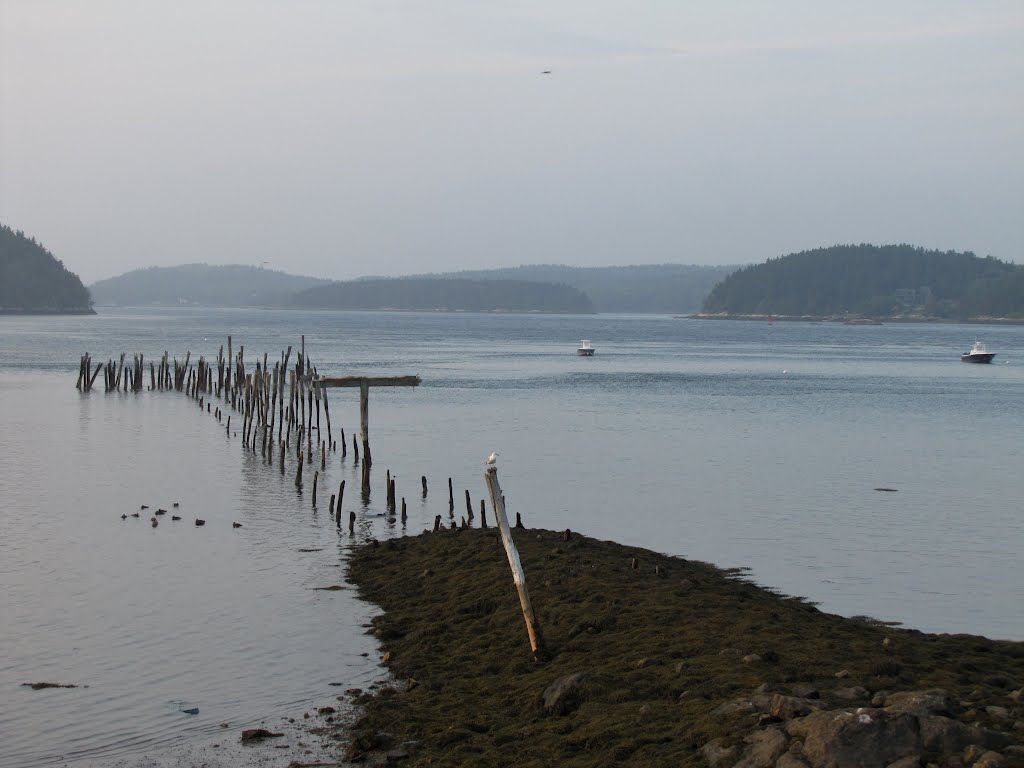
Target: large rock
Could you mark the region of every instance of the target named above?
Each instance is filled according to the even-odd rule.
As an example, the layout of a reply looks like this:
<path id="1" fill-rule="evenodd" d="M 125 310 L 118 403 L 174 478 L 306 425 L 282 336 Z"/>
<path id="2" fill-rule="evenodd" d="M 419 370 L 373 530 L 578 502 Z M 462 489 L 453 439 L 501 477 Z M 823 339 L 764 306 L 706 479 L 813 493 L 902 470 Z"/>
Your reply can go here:
<path id="1" fill-rule="evenodd" d="M 785 734 L 776 727 L 761 731 L 757 731 L 747 736 L 744 740 L 747 745 L 740 760 L 734 764 L 733 768 L 773 768 L 781 755 L 785 752 L 788 740 Z"/>
<path id="2" fill-rule="evenodd" d="M 767 713 L 771 708 L 773 697 L 766 694 L 755 694 L 755 695 L 743 697 L 731 700 L 720 705 L 713 710 L 711 714 L 718 717 L 730 715 L 738 713 Z"/>
<path id="3" fill-rule="evenodd" d="M 885 700 L 885 707 L 892 712 L 901 712 L 915 715 L 919 717 L 931 715 L 939 715 L 952 718 L 956 712 L 956 706 L 952 699 L 944 690 L 938 689 L 923 691 L 900 692 L 889 694 Z"/>
<path id="4" fill-rule="evenodd" d="M 920 717 L 920 737 L 922 748 L 928 751 L 939 752 L 960 752 L 972 745 L 979 745 L 991 750 L 1000 749 L 1015 742 L 1009 735 L 975 726 L 970 726 L 961 722 L 938 716 Z"/>
<path id="5" fill-rule="evenodd" d="M 723 746 L 723 739 L 715 739 L 705 744 L 702 748 L 702 753 L 710 768 L 720 768 L 726 765 L 731 765 L 737 754 L 737 748 L 734 746 Z"/>
<path id="6" fill-rule="evenodd" d="M 770 713 L 781 720 L 787 720 L 808 715 L 812 712 L 821 710 L 822 706 L 819 701 L 806 698 L 776 694 L 771 699 Z"/>
<path id="7" fill-rule="evenodd" d="M 544 691 L 541 697 L 541 705 L 545 712 L 557 715 L 565 715 L 578 707 L 582 699 L 582 685 L 587 677 L 586 672 L 578 672 L 560 678 L 548 686 Z"/>
<path id="8" fill-rule="evenodd" d="M 912 714 L 867 708 L 854 711 L 836 710 L 817 712 L 786 722 L 786 731 L 792 735 L 803 738 L 803 758 L 813 768 L 878 768 L 918 752 L 920 726 L 917 718 Z"/>

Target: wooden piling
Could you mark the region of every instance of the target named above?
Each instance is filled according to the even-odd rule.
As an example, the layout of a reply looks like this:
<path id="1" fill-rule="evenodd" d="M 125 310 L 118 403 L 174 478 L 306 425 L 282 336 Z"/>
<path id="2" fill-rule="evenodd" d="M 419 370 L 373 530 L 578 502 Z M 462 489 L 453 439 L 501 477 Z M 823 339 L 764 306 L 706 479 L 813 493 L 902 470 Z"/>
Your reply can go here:
<path id="1" fill-rule="evenodd" d="M 473 512 L 470 492 L 467 488 L 465 491 L 465 499 L 468 516 L 472 516 Z"/>
<path id="2" fill-rule="evenodd" d="M 334 516 L 335 500 L 336 497 L 335 494 L 331 494 L 329 506 L 329 513 L 332 517 Z"/>
<path id="3" fill-rule="evenodd" d="M 401 510 L 401 521 L 404 526 L 407 519 L 407 509 L 405 497 L 402 497 Z"/>
<path id="4" fill-rule="evenodd" d="M 372 461 L 369 444 L 368 429 L 368 400 L 369 386 L 365 380 L 360 382 L 360 427 L 363 445 L 364 463 L 365 466 L 372 466 Z"/>
<path id="5" fill-rule="evenodd" d="M 334 444 L 331 431 L 331 424 L 329 412 L 329 407 L 327 393 L 325 388 L 322 393 L 325 414 L 328 432 L 328 442 L 333 448 Z"/>
<path id="6" fill-rule="evenodd" d="M 451 476 L 448 478 L 449 498 L 449 511 L 453 512 L 454 508 L 453 485 Z"/>
<path id="7" fill-rule="evenodd" d="M 315 470 L 314 477 L 312 495 L 312 505 L 315 509 L 316 505 L 317 489 L 319 472 Z"/>
<path id="8" fill-rule="evenodd" d="M 354 526 L 356 515 L 354 510 L 350 511 L 349 518 L 349 533 L 352 534 L 354 533 Z"/>
<path id="9" fill-rule="evenodd" d="M 422 498 L 426 498 L 428 494 L 428 489 L 427 480 L 425 476 L 421 476 L 422 494 Z"/>

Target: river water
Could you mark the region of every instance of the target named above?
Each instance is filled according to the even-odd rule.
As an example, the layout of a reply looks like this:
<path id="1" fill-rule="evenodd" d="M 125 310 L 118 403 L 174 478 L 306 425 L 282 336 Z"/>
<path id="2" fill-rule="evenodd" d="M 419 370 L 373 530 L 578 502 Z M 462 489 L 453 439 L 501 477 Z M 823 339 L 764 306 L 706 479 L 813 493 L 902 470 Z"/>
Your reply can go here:
<path id="1" fill-rule="evenodd" d="M 562 316 L 213 310 L 103 309 L 96 317 L 0 317 L 0 766 L 85 765 L 183 745 L 233 726 L 286 715 L 325 697 L 382 679 L 375 646 L 362 627 L 375 612 L 342 587 L 345 554 L 354 541 L 420 532 L 448 513 L 447 478 L 453 478 L 458 520 L 469 489 L 475 509 L 485 494 L 482 459 L 496 449 L 509 512 L 531 526 L 572 530 L 728 567 L 749 567 L 754 580 L 843 615 L 867 615 L 931 632 L 966 632 L 1024 640 L 1023 516 L 1024 326 L 875 325 L 701 321 L 659 316 Z M 74 386 L 80 354 L 89 351 L 97 361 L 133 352 L 214 357 L 230 333 L 249 364 L 302 342 L 321 374 L 421 375 L 421 387 L 371 390 L 370 431 L 374 462 L 370 500 L 360 499 L 354 453 L 331 455 L 319 479 L 318 508 L 311 504 L 312 466 L 298 492 L 290 459 L 284 474 L 249 451 L 212 416 L 178 393 L 80 394 Z M 330 391 L 333 439 L 358 430 L 358 390 Z M 358 515 L 354 536 L 331 521 L 326 505 L 343 478 L 347 483 L 344 512 Z M 410 515 L 405 527 L 385 513 L 385 470 L 390 470 Z M 962 365 L 958 357 L 978 337 L 998 354 L 992 366 Z M 78 688 L 32 691 L 21 682 L 77 683 Z M 594 341 L 594 358 L 573 354 L 582 337 Z M 153 528 L 149 517 L 158 506 L 169 510 Z M 429 495 L 422 497 L 419 477 L 428 477 Z"/>

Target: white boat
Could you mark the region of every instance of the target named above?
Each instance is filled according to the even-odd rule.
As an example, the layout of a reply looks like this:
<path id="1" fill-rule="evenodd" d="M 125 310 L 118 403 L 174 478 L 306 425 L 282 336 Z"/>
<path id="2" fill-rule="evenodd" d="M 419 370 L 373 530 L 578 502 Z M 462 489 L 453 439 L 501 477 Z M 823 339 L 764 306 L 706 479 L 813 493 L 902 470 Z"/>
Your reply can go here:
<path id="1" fill-rule="evenodd" d="M 588 340 L 582 340 L 580 345 L 577 350 L 577 355 L 582 356 L 593 356 L 595 350 L 590 341 Z"/>
<path id="2" fill-rule="evenodd" d="M 995 353 L 988 353 L 985 343 L 979 341 L 975 341 L 970 351 L 960 355 L 961 361 L 971 363 L 990 363 Z"/>

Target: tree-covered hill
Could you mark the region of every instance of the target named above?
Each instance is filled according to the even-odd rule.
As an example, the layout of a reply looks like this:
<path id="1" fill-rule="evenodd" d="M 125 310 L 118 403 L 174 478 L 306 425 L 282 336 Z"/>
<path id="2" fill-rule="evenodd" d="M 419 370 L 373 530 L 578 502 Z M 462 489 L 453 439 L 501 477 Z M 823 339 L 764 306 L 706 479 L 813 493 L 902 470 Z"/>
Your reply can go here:
<path id="1" fill-rule="evenodd" d="M 313 287 L 294 295 L 292 305 L 298 307 L 356 310 L 398 309 L 402 310 L 437 311 L 592 313 L 594 308 L 587 295 L 575 288 L 565 285 L 515 280 L 480 280 L 407 277 L 403 278 L 377 278 L 335 283 Z"/>
<path id="2" fill-rule="evenodd" d="M 33 238 L 0 224 L 0 313 L 50 313 L 71 314 L 92 313 L 92 302 L 89 292 L 84 286 L 78 276 L 66 269 L 63 263 Z"/>
<path id="3" fill-rule="evenodd" d="M 292 275 L 279 271 L 244 265 L 219 266 L 204 264 L 186 264 L 172 267 L 153 267 L 135 270 L 94 283 L 91 288 L 95 302 L 100 305 L 140 306 L 147 305 L 192 305 L 233 307 L 246 306 L 285 306 L 295 292 L 329 281 L 316 278 Z"/>
<path id="4" fill-rule="evenodd" d="M 601 267 L 574 267 L 559 265 L 532 265 L 484 271 L 469 271 L 446 274 L 439 276 L 469 279 L 507 279 L 566 284 L 582 291 L 589 296 L 596 312 L 615 313 L 646 313 L 677 314 L 695 312 L 716 283 L 735 270 L 736 266 L 710 266 L 671 264 Z"/>
<path id="5" fill-rule="evenodd" d="M 989 257 L 981 258 L 969 252 L 927 250 L 906 244 L 878 246 L 865 244 L 832 246 L 791 254 L 738 270 L 714 287 L 704 302 L 702 312 L 709 314 L 760 314 L 825 316 L 854 314 L 877 317 L 918 314 L 955 319 L 978 317 L 1024 317 L 1024 268 Z"/>

